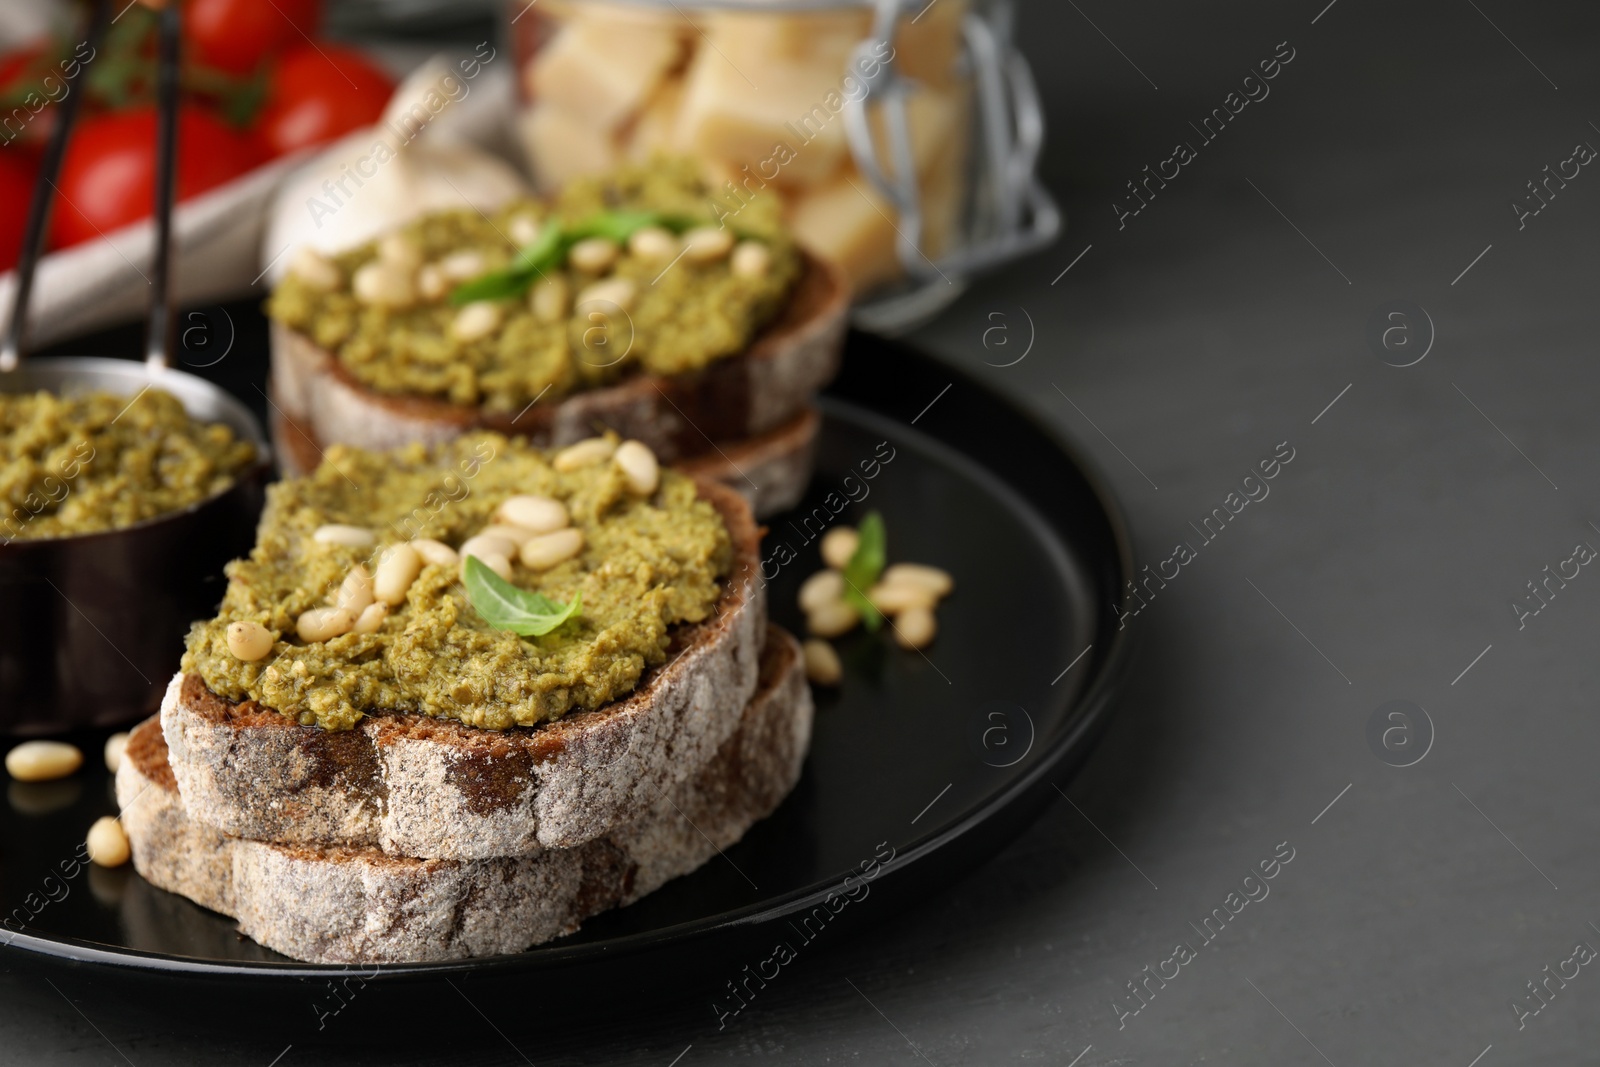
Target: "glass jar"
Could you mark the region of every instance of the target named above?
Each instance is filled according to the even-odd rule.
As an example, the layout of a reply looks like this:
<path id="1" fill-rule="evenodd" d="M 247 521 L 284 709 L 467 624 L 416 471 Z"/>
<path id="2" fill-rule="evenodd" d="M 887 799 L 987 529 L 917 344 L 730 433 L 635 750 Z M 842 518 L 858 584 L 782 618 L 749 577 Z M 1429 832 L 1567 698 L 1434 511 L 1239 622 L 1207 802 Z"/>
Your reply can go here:
<path id="1" fill-rule="evenodd" d="M 518 69 L 518 135 L 540 190 L 549 191 L 575 178 L 666 153 L 692 156 L 704 167 L 717 216 L 730 219 L 754 197 L 779 196 L 797 237 L 812 251 L 843 266 L 856 290 L 858 323 L 887 333 L 926 319 L 959 293 L 970 276 L 1049 243 L 1060 229 L 1060 214 L 1034 174 L 1044 126 L 1030 70 L 1010 42 L 1011 0 L 538 0 L 510 0 L 508 17 Z"/>

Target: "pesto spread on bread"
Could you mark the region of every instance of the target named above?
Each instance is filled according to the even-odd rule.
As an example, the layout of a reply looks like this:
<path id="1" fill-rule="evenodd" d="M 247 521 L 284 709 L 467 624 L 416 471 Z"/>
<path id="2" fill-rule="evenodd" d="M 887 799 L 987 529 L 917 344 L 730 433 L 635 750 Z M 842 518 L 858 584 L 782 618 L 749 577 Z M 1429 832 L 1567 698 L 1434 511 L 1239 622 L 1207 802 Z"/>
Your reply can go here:
<path id="1" fill-rule="evenodd" d="M 595 709 L 632 691 L 647 668 L 665 663 L 673 627 L 706 619 L 713 613 L 732 563 L 731 539 L 723 519 L 688 478 L 664 469 L 641 488 L 614 439 L 598 439 L 552 454 L 494 434 L 473 434 L 429 449 L 417 443 L 387 454 L 335 446 L 313 474 L 270 486 L 256 546 L 248 558 L 232 562 L 219 615 L 192 627 L 182 665 L 218 695 L 236 701 L 254 701 L 307 725 L 342 731 L 374 711 L 419 713 L 492 729 L 535 725 L 581 709 Z M 528 636 L 493 626 L 463 585 L 464 564 L 475 555 L 514 587 L 578 609 L 545 634 Z"/>
<path id="2" fill-rule="evenodd" d="M 152 387 L 132 398 L 101 391 L 62 397 L 45 391 L 0 395 L 0 540 L 54 538 L 123 528 L 196 504 L 227 488 L 255 458 L 255 449 L 223 424 L 204 424 L 189 417 L 177 397 Z"/>
<path id="3" fill-rule="evenodd" d="M 423 396 L 511 413 L 639 372 L 678 376 L 742 352 L 782 309 L 801 272 L 800 256 L 780 217 L 777 198 L 756 196 L 735 214 L 715 203 L 696 163 L 665 158 L 574 183 L 551 203 L 523 199 L 490 214 L 464 209 L 432 214 L 380 239 L 330 258 L 302 249 L 266 305 L 270 316 L 327 349 L 359 384 L 383 394 Z"/>

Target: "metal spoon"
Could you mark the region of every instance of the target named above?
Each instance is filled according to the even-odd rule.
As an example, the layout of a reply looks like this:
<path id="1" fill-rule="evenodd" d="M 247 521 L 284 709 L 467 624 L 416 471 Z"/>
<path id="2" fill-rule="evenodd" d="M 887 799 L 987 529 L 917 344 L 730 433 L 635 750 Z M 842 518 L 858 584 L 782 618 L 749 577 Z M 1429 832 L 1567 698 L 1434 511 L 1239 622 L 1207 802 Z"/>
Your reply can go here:
<path id="1" fill-rule="evenodd" d="M 27 303 L 80 93 L 65 100 L 36 185 L 19 266 L 16 297 L 0 354 L 0 392 L 48 391 L 63 395 L 102 390 L 135 400 L 151 387 L 177 396 L 192 419 L 223 423 L 256 448 L 258 461 L 226 490 L 198 504 L 129 527 L 61 538 L 9 540 L 0 514 L 0 733 L 51 733 L 74 727 L 123 723 L 154 710 L 182 652 L 182 637 L 193 619 L 213 612 L 223 588 L 221 565 L 250 548 L 270 466 L 270 452 L 262 430 L 246 407 L 219 387 L 172 367 L 171 220 L 175 191 L 179 93 L 179 4 L 171 3 L 160 13 L 159 118 L 152 288 L 146 361 L 90 357 L 25 359 Z M 96 3 L 87 40 L 97 50 L 107 22 L 108 2 Z"/>

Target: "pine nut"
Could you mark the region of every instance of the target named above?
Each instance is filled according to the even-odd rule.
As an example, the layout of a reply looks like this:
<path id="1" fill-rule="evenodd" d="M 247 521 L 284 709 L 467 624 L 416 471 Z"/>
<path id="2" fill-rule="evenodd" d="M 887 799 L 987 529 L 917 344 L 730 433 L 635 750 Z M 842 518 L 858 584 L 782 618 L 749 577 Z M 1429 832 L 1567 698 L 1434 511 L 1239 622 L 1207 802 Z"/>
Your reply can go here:
<path id="1" fill-rule="evenodd" d="M 829 602 L 807 613 L 807 630 L 818 637 L 831 638 L 841 636 L 854 628 L 860 621 L 859 613 L 853 605 L 841 599 Z"/>
<path id="2" fill-rule="evenodd" d="M 563 449 L 556 454 L 552 462 L 552 467 L 559 472 L 571 472 L 611 458 L 617 449 L 616 441 L 608 437 L 594 437 L 576 443 Z"/>
<path id="3" fill-rule="evenodd" d="M 402 603 L 406 598 L 407 592 L 418 576 L 423 565 L 423 559 L 410 544 L 403 543 L 390 546 L 382 555 L 377 565 L 372 584 L 373 595 L 377 601 L 392 606 Z"/>
<path id="4" fill-rule="evenodd" d="M 672 233 L 661 227 L 646 227 L 637 231 L 629 238 L 628 247 L 632 254 L 647 261 L 658 262 L 670 261 L 679 252 L 679 242 Z"/>
<path id="5" fill-rule="evenodd" d="M 828 642 L 816 639 L 809 639 L 803 645 L 805 669 L 809 680 L 815 684 L 831 686 L 838 685 L 842 677 L 842 664 L 836 651 Z"/>
<path id="6" fill-rule="evenodd" d="M 102 867 L 113 868 L 125 864 L 131 856 L 130 842 L 119 820 L 109 815 L 96 820 L 89 829 L 86 840 L 88 858 L 94 863 Z"/>
<path id="7" fill-rule="evenodd" d="M 539 226 L 537 220 L 528 214 L 519 214 L 510 220 L 507 227 L 507 233 L 514 244 L 520 247 L 532 244 L 537 238 L 539 234 Z"/>
<path id="8" fill-rule="evenodd" d="M 630 279 L 613 277 L 594 283 L 580 292 L 574 305 L 580 312 L 587 306 L 599 304 L 603 306 L 595 310 L 609 310 L 612 306 L 625 312 L 631 308 L 637 296 L 638 286 Z"/>
<path id="9" fill-rule="evenodd" d="M 375 543 L 376 537 L 371 529 L 356 526 L 340 524 L 327 524 L 318 528 L 313 535 L 313 540 L 319 543 L 340 545 L 352 547 L 366 547 Z"/>
<path id="10" fill-rule="evenodd" d="M 880 582 L 867 592 L 868 599 L 885 615 L 895 615 L 913 608 L 934 609 L 938 598 L 924 587 L 904 582 Z"/>
<path id="11" fill-rule="evenodd" d="M 326 292 L 336 290 L 342 286 L 343 278 L 339 267 L 329 258 L 310 246 L 304 245 L 297 249 L 290 265 L 290 273 L 313 289 Z"/>
<path id="12" fill-rule="evenodd" d="M 853 527 L 840 526 L 832 529 L 823 536 L 820 545 L 820 552 L 825 563 L 834 569 L 843 570 L 853 556 L 859 544 L 859 535 Z"/>
<path id="13" fill-rule="evenodd" d="M 413 273 L 421 264 L 422 256 L 420 248 L 406 236 L 396 233 L 391 233 L 380 240 L 378 247 L 378 261 L 403 273 Z"/>
<path id="14" fill-rule="evenodd" d="M 460 557 L 498 555 L 508 559 L 517 555 L 521 544 L 503 535 L 491 535 L 480 533 L 464 542 L 458 551 Z"/>
<path id="15" fill-rule="evenodd" d="M 415 539 L 409 543 L 427 565 L 454 567 L 459 563 L 458 552 L 442 542 L 432 539 Z"/>
<path id="16" fill-rule="evenodd" d="M 568 316 L 570 300 L 570 287 L 564 277 L 550 276 L 537 281 L 530 292 L 530 307 L 535 317 L 541 322 L 549 324 L 561 321 Z"/>
<path id="17" fill-rule="evenodd" d="M 118 732 L 110 736 L 105 743 L 103 751 L 104 762 L 108 770 L 114 774 L 119 770 L 123 760 L 130 735 L 126 732 Z"/>
<path id="18" fill-rule="evenodd" d="M 949 573 L 939 568 L 920 564 L 902 563 L 889 566 L 882 575 L 882 582 L 887 585 L 911 585 L 924 589 L 936 598 L 941 598 L 953 591 L 953 578 Z"/>
<path id="19" fill-rule="evenodd" d="M 533 570 L 546 570 L 575 557 L 583 550 L 584 538 L 581 530 L 571 527 L 530 539 L 522 546 L 520 556 L 523 564 Z"/>
<path id="20" fill-rule="evenodd" d="M 354 624 L 354 616 L 348 611 L 335 607 L 321 607 L 309 609 L 297 618 L 297 633 L 301 640 L 307 643 L 324 642 L 348 633 Z"/>
<path id="21" fill-rule="evenodd" d="M 904 648 L 912 650 L 921 649 L 933 641 L 937 632 L 937 623 L 933 611 L 924 607 L 913 607 L 899 613 L 895 618 L 894 630 L 896 641 Z"/>
<path id="22" fill-rule="evenodd" d="M 381 627 L 387 616 L 389 609 L 389 605 L 380 601 L 369 605 L 357 618 L 351 632 L 356 634 L 367 635 L 377 632 Z"/>
<path id="23" fill-rule="evenodd" d="M 568 257 L 571 264 L 575 269 L 588 273 L 597 274 L 604 272 L 613 265 L 619 255 L 619 247 L 615 241 L 604 237 L 591 237 L 579 241 L 570 249 Z"/>
<path id="24" fill-rule="evenodd" d="M 842 574 L 836 570 L 824 569 L 810 576 L 802 585 L 799 592 L 798 603 L 801 609 L 807 613 L 818 610 L 825 605 L 842 599 L 845 589 L 845 584 Z"/>
<path id="25" fill-rule="evenodd" d="M 486 552 L 479 554 L 473 554 L 463 553 L 461 557 L 462 574 L 464 578 L 466 562 L 468 558 L 477 558 L 501 578 L 509 581 L 512 573 L 512 566 L 509 558 L 505 555 L 492 552 Z"/>
<path id="26" fill-rule="evenodd" d="M 734 236 L 729 230 L 719 227 L 701 227 L 691 230 L 685 234 L 683 239 L 685 247 L 684 259 L 693 264 L 702 265 L 718 261 L 728 256 L 735 242 Z"/>
<path id="27" fill-rule="evenodd" d="M 371 262 L 357 269 L 352 279 L 352 289 L 358 300 L 367 305 L 401 308 L 408 306 L 415 300 L 414 288 L 411 275 L 385 263 Z"/>
<path id="28" fill-rule="evenodd" d="M 230 653 L 235 657 L 246 662 L 255 662 L 265 657 L 272 649 L 274 642 L 273 634 L 258 622 L 241 620 L 229 624 L 226 633 L 226 642 Z"/>
<path id="29" fill-rule="evenodd" d="M 747 240 L 739 243 L 732 253 L 730 268 L 734 275 L 745 279 L 758 280 L 766 277 L 770 271 L 773 256 L 767 245 L 758 241 Z"/>
<path id="30" fill-rule="evenodd" d="M 492 335 L 500 327 L 502 316 L 499 305 L 491 301 L 485 300 L 470 302 L 458 311 L 450 327 L 452 336 L 459 341 L 468 342 L 476 341 Z"/>
<path id="31" fill-rule="evenodd" d="M 548 497 L 533 495 L 520 495 L 508 498 L 497 508 L 497 515 L 512 524 L 527 529 L 534 535 L 547 533 L 567 527 L 571 523 L 567 508 L 561 502 Z"/>
<path id="32" fill-rule="evenodd" d="M 354 617 L 358 616 L 374 601 L 374 584 L 372 576 L 363 565 L 357 564 L 350 570 L 337 591 L 333 600 L 334 606 Z"/>
<path id="33" fill-rule="evenodd" d="M 441 268 L 433 263 L 424 266 L 418 271 L 416 284 L 418 293 L 425 301 L 437 301 L 444 297 L 450 287 L 449 280 Z"/>
<path id="34" fill-rule="evenodd" d="M 479 536 L 490 536 L 512 541 L 519 547 L 528 540 L 536 535 L 536 531 L 502 521 L 497 521 L 480 531 Z"/>
<path id="35" fill-rule="evenodd" d="M 613 458 L 623 475 L 629 491 L 637 496 L 648 496 L 654 493 L 660 484 L 660 471 L 659 464 L 653 452 L 641 442 L 629 440 L 619 445 Z"/>
<path id="36" fill-rule="evenodd" d="M 463 250 L 449 254 L 438 262 L 438 266 L 446 278 L 456 281 L 467 281 L 485 272 L 485 259 L 481 252 L 473 250 Z"/>
<path id="37" fill-rule="evenodd" d="M 71 774 L 81 766 L 83 759 L 81 751 L 73 745 L 64 742 L 36 740 L 22 743 L 11 749 L 5 757 L 6 770 L 16 780 L 26 782 L 46 781 L 61 778 Z"/>

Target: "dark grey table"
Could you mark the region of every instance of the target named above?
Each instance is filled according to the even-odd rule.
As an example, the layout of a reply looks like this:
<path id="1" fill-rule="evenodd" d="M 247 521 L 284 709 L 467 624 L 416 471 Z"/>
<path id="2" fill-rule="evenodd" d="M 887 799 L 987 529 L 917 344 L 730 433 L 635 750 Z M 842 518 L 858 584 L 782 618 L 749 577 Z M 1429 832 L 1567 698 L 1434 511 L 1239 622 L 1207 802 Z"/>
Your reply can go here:
<path id="1" fill-rule="evenodd" d="M 1600 543 L 1600 363 L 1593 359 L 1599 176 L 1581 162 L 1600 141 L 1595 57 L 1600 11 L 1480 0 L 1121 4 L 1053 1 L 1026 6 L 1021 26 L 1047 98 L 1052 131 L 1045 175 L 1072 215 L 1059 246 L 977 286 L 919 341 L 1086 443 L 1112 478 L 1135 523 L 1141 560 L 1171 576 L 1126 623 L 1145 630 L 1140 673 L 1100 750 L 1056 807 L 990 865 L 918 909 L 879 917 L 873 932 L 808 957 L 721 1034 L 697 1011 L 646 1018 L 620 1004 L 615 1027 L 557 1047 L 542 1039 L 536 1016 L 487 1022 L 451 1004 L 434 1020 L 463 1051 L 450 1062 L 699 1064 L 750 1058 L 798 1063 L 1311 1064 L 1565 1065 L 1595 1061 L 1600 1031 L 1600 923 L 1594 645 L 1600 633 L 1600 570 L 1584 563 Z M 349 1048 L 227 1046 L 185 1038 L 169 1020 L 120 1020 L 104 1034 L 56 994 L 0 979 L 0 1062 L 17 1063 L 333 1062 L 424 1062 L 433 1052 L 365 1057 Z M 1250 92 L 1250 101 L 1207 141 L 1201 120 Z M 1245 478 L 1262 460 L 1293 452 L 1266 489 Z M 1262 61 L 1293 51 L 1269 82 L 1244 82 Z M 1127 185 L 1155 173 L 1137 215 Z"/>

